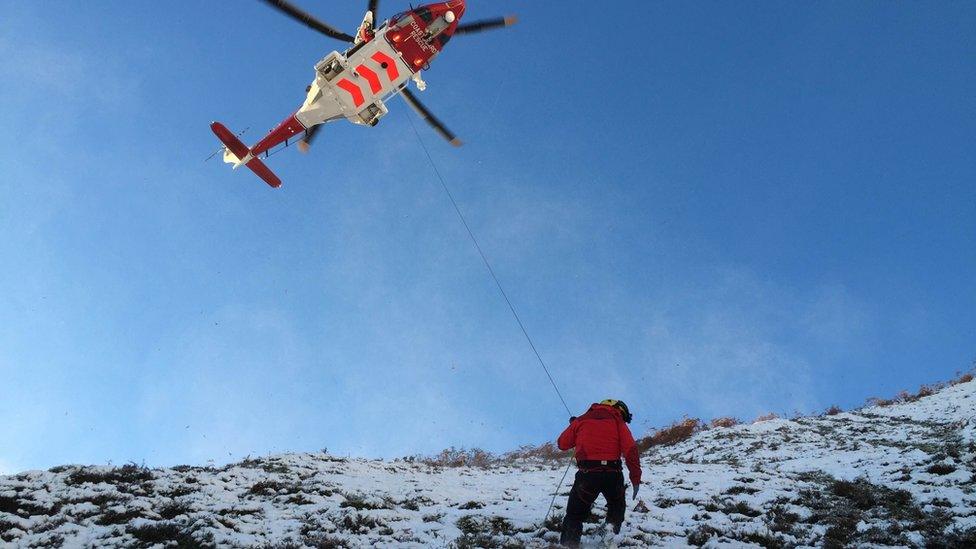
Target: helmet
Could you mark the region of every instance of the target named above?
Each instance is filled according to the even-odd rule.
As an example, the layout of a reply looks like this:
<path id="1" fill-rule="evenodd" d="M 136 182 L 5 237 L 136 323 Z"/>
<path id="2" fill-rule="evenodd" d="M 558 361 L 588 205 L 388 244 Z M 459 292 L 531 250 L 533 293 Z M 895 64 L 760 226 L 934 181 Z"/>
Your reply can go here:
<path id="1" fill-rule="evenodd" d="M 621 412 L 624 423 L 630 423 L 632 419 L 632 416 L 626 404 L 622 401 L 614 399 L 607 399 L 600 402 L 601 405 L 605 405 L 615 407 Z"/>

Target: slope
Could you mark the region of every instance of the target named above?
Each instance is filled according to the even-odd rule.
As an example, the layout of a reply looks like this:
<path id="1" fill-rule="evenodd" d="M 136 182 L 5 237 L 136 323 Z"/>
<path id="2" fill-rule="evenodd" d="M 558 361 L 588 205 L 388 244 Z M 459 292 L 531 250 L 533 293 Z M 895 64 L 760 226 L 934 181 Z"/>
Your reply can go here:
<path id="1" fill-rule="evenodd" d="M 248 460 L 223 467 L 178 467 L 168 468 L 67 466 L 0 477 L 0 540 L 11 546 L 146 546 L 169 541 L 188 546 L 256 547 L 447 547 L 547 547 L 558 540 L 558 523 L 571 478 L 560 488 L 553 519 L 542 525 L 554 487 L 562 476 L 563 462 L 514 455 L 479 467 L 445 467 L 428 460 L 406 459 L 389 461 L 341 458 L 324 454 L 288 454 Z M 639 504 L 632 504 L 622 533 L 613 541 L 620 546 L 833 546 L 873 544 L 879 546 L 975 546 L 976 542 L 976 382 L 969 381 L 916 400 L 831 415 L 783 419 L 706 430 L 676 445 L 650 448 L 642 458 L 646 478 Z M 596 509 L 583 542 L 597 544 L 602 510 Z"/>

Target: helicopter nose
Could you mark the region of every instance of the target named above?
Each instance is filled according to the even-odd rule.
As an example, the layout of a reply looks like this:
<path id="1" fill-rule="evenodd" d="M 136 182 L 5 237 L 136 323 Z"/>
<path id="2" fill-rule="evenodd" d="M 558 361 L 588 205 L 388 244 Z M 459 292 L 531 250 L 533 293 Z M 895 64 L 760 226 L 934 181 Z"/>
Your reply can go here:
<path id="1" fill-rule="evenodd" d="M 463 15 L 466 9 L 466 0 L 451 0 L 453 1 L 446 2 L 449 12 L 453 13 L 453 17 L 455 20 L 460 19 Z"/>

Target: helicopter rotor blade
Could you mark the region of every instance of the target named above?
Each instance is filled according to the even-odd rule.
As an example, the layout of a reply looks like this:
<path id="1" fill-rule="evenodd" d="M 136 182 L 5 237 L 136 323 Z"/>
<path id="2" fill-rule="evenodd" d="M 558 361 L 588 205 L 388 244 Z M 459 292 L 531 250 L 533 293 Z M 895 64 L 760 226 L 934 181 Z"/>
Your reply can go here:
<path id="1" fill-rule="evenodd" d="M 452 145 L 458 147 L 462 145 L 462 141 L 422 104 L 409 88 L 405 87 L 400 92 L 409 105 L 439 134 Z"/>
<path id="2" fill-rule="evenodd" d="M 323 22 L 286 0 L 263 0 L 265 3 L 314 30 L 332 38 L 343 41 L 350 42 L 354 41 L 353 37 Z"/>
<path id="3" fill-rule="evenodd" d="M 458 25 L 454 32 L 454 35 L 470 34 L 511 26 L 518 22 L 518 16 L 508 16 L 482 20 Z"/>
<path id="4" fill-rule="evenodd" d="M 372 13 L 373 17 L 373 21 L 372 30 L 375 30 L 377 21 L 379 20 L 378 9 L 379 0 L 369 0 L 367 10 Z"/>

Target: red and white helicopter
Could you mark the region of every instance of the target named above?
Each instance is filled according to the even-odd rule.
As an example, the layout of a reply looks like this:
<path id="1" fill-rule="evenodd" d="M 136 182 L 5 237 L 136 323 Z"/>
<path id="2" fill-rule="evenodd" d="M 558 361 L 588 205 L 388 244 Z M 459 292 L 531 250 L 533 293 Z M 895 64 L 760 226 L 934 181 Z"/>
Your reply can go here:
<path id="1" fill-rule="evenodd" d="M 466 0 L 452 0 L 420 6 L 394 16 L 377 27 L 375 20 L 379 0 L 369 0 L 365 17 L 355 36 L 348 35 L 324 23 L 286 0 L 263 0 L 268 4 L 313 29 L 332 38 L 352 43 L 352 47 L 343 53 L 333 51 L 315 65 L 315 78 L 308 88 L 304 104 L 250 149 L 220 122 L 212 122 L 211 129 L 224 145 L 224 161 L 233 164 L 234 169 L 244 165 L 275 189 L 281 186 L 281 181 L 263 162 L 273 148 L 283 143 L 287 146 L 292 138 L 300 134 L 298 147 L 305 152 L 321 125 L 334 120 L 345 119 L 358 125 L 374 126 L 388 111 L 384 101 L 398 92 L 425 121 L 454 146 L 460 146 L 460 140 L 424 106 L 407 86 L 412 80 L 421 92 L 427 87 L 420 74 L 440 52 L 453 36 L 508 26 L 516 22 L 516 17 L 504 17 L 459 24 L 466 10 Z"/>

